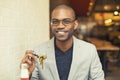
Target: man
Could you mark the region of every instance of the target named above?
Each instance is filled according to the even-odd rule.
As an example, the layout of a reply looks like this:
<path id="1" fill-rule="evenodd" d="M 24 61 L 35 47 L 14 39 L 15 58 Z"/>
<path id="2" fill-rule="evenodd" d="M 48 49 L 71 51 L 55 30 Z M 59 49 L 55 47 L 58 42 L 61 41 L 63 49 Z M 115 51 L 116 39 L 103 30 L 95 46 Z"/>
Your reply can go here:
<path id="1" fill-rule="evenodd" d="M 101 64 L 95 47 L 91 44 L 77 39 L 73 36 L 75 30 L 77 29 L 78 23 L 76 19 L 75 13 L 73 9 L 71 7 L 64 5 L 59 5 L 52 11 L 51 18 L 51 29 L 54 36 L 51 40 L 38 46 L 33 50 L 35 51 L 30 50 L 26 51 L 26 53 L 21 63 L 27 63 L 29 66 L 28 71 L 29 69 L 30 80 L 104 80 L 104 73 L 103 73 Z M 35 57 L 33 53 L 36 53 L 38 56 L 39 54 L 40 61 L 39 59 Z"/>

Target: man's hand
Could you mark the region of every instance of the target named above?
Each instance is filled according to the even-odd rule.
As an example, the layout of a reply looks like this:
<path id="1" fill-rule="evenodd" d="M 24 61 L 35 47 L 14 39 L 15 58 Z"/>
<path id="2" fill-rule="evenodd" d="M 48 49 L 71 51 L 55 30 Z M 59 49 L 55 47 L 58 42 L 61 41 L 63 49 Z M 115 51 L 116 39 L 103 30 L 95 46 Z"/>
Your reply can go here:
<path id="1" fill-rule="evenodd" d="M 29 76 L 31 76 L 32 73 L 35 68 L 35 60 L 36 56 L 33 55 L 34 51 L 30 50 L 27 50 L 22 60 L 20 65 L 23 63 L 27 63 L 28 65 Z"/>

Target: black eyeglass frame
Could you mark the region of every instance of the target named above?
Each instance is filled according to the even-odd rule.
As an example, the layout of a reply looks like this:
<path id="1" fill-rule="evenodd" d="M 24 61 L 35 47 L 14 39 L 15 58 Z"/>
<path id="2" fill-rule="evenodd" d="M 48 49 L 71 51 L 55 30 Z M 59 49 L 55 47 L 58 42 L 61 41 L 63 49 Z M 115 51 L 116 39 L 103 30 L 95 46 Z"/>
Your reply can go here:
<path id="1" fill-rule="evenodd" d="M 60 23 L 61 21 L 63 25 L 66 26 L 67 26 L 74 22 L 76 19 L 73 19 L 73 20 L 70 18 L 65 18 L 61 20 L 55 19 L 51 19 L 51 26 L 58 26 Z M 55 23 L 55 21 L 56 21 L 56 22 Z"/>

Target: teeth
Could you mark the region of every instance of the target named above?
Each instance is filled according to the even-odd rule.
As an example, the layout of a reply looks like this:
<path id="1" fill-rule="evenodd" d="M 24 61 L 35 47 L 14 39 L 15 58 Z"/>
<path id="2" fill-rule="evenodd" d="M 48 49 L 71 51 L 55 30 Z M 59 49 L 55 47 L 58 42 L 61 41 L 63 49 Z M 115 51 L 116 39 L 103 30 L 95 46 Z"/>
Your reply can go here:
<path id="1" fill-rule="evenodd" d="M 57 32 L 60 34 L 64 34 L 66 32 Z"/>

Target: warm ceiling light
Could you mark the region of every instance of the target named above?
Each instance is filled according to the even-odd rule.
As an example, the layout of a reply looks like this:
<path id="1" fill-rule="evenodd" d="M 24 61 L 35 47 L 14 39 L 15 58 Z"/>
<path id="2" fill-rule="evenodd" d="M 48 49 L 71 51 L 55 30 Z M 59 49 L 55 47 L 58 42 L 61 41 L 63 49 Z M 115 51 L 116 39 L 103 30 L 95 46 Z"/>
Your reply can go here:
<path id="1" fill-rule="evenodd" d="M 109 5 L 104 5 L 104 10 L 110 10 L 111 8 L 111 6 Z"/>
<path id="2" fill-rule="evenodd" d="M 90 2 L 89 5 L 92 6 L 93 6 L 93 2 Z"/>
<path id="3" fill-rule="evenodd" d="M 105 10 L 108 10 L 108 6 L 106 4 L 104 7 Z"/>
<path id="4" fill-rule="evenodd" d="M 111 23 L 112 21 L 112 19 L 109 19 L 105 20 L 106 25 L 107 23 Z"/>
<path id="5" fill-rule="evenodd" d="M 119 16 L 119 12 L 118 11 L 114 11 L 114 16 Z"/>
<path id="6" fill-rule="evenodd" d="M 117 10 L 120 9 L 120 6 L 118 4 L 116 7 Z"/>
<path id="7" fill-rule="evenodd" d="M 112 25 L 113 23 L 112 19 L 108 19 L 104 21 L 105 25 L 108 26 Z"/>

